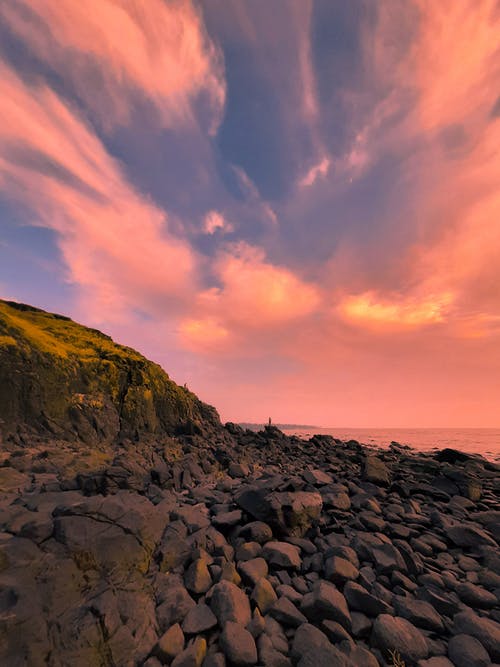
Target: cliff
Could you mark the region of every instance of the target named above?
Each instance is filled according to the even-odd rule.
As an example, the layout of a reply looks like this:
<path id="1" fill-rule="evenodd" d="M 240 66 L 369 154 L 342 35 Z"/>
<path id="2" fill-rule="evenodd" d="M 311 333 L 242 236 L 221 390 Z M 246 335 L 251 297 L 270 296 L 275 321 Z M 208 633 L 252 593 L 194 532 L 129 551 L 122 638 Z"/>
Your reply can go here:
<path id="1" fill-rule="evenodd" d="M 115 343 L 110 337 L 96 330 L 81 325 L 64 316 L 54 314 L 23 304 L 0 300 L 0 431 L 4 437 L 14 433 L 27 431 L 58 438 L 88 442 L 111 442 L 120 437 L 136 438 L 145 435 L 170 435 L 180 432 L 200 432 L 205 426 L 212 427 L 220 424 L 216 410 L 200 401 L 195 394 L 173 382 L 162 368 L 132 349 Z"/>

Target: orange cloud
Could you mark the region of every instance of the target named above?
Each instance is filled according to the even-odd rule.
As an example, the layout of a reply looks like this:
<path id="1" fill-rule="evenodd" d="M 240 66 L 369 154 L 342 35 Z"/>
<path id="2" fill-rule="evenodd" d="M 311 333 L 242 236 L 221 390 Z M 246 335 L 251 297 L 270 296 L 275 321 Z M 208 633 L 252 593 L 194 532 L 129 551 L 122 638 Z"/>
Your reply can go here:
<path id="1" fill-rule="evenodd" d="M 449 293 L 428 296 L 423 299 L 408 298 L 404 299 L 380 300 L 379 296 L 371 291 L 360 295 L 352 295 L 344 298 L 340 303 L 338 308 L 342 316 L 348 320 L 368 326 L 382 329 L 388 328 L 392 331 L 397 330 L 412 329 L 427 325 L 441 323 L 445 321 L 448 309 L 453 301 L 453 295 Z"/>
<path id="2" fill-rule="evenodd" d="M 69 272 L 69 280 L 83 287 L 91 313 L 95 315 L 117 316 L 127 307 L 148 309 L 152 304 L 167 297 L 178 302 L 195 281 L 196 259 L 190 246 L 170 233 L 166 213 L 137 192 L 127 181 L 118 162 L 109 155 L 100 141 L 87 125 L 56 95 L 45 86 L 28 86 L 5 66 L 0 66 L 0 114 L 3 120 L 0 126 L 0 188 L 9 197 L 30 208 L 33 214 L 33 223 L 52 229 L 58 234 L 58 242 Z"/>
<path id="3" fill-rule="evenodd" d="M 73 84 L 88 107 L 98 113 L 103 123 L 126 122 L 130 109 L 130 91 L 138 91 L 154 103 L 166 125 L 185 123 L 193 119 L 190 106 L 191 99 L 202 92 L 209 97 L 213 112 L 212 131 L 219 125 L 225 99 L 225 87 L 221 54 L 206 33 L 200 13 L 189 0 L 134 2 L 130 0 L 88 0 L 82 3 L 69 0 L 20 0 L 15 3 L 1 3 L 0 14 L 6 23 L 36 54 Z"/>
<path id="4" fill-rule="evenodd" d="M 317 287 L 303 281 L 288 269 L 274 265 L 267 261 L 262 250 L 244 243 L 232 245 L 222 253 L 213 268 L 221 285 L 200 293 L 197 302 L 197 309 L 204 317 L 188 318 L 181 324 L 179 332 L 181 341 L 190 348 L 198 346 L 200 352 L 208 344 L 224 342 L 224 350 L 229 351 L 231 342 L 255 336 L 256 331 L 264 337 L 269 330 L 309 317 L 320 306 L 321 298 Z"/>

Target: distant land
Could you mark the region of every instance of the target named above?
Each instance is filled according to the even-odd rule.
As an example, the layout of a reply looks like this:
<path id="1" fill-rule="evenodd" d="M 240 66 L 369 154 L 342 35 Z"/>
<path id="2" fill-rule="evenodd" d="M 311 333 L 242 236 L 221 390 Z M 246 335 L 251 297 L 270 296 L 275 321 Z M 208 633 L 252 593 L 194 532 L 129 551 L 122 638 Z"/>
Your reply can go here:
<path id="1" fill-rule="evenodd" d="M 272 425 L 282 430 L 299 429 L 322 429 L 322 427 L 315 425 L 294 424 L 282 423 L 276 423 L 272 422 Z M 249 423 L 239 422 L 239 425 L 243 428 L 247 428 L 251 430 L 259 430 L 269 422 L 253 423 Z"/>

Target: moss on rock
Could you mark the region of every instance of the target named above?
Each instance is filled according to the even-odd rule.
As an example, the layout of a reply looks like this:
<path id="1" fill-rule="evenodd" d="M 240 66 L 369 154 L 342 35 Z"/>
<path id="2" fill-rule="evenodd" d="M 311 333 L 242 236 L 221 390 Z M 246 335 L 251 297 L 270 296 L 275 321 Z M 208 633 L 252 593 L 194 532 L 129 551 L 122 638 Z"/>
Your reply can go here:
<path id="1" fill-rule="evenodd" d="M 67 439 L 78 439 L 87 442 L 110 442 L 119 437 L 137 437 L 142 434 L 163 435 L 172 434 L 179 430 L 219 425 L 219 419 L 215 409 L 203 403 L 192 392 L 174 383 L 160 366 L 148 360 L 133 349 L 114 343 L 110 337 L 94 329 L 82 326 L 65 317 L 22 304 L 0 300 L 0 431 L 5 436 L 26 427 L 39 433 Z"/>

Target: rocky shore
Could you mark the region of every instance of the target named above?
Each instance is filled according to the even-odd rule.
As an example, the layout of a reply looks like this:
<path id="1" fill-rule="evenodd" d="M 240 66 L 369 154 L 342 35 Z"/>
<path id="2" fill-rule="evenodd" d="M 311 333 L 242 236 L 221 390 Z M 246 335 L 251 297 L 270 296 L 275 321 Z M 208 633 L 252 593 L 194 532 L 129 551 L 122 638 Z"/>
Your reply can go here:
<path id="1" fill-rule="evenodd" d="M 79 443 L 32 438 L 5 439 L 1 447 L 0 488 L 0 664 L 12 667 L 47 665 L 54 667 L 131 666 L 215 667 L 261 665 L 267 667 L 372 667 L 392 665 L 411 667 L 485 667 L 500 663 L 500 476 L 497 464 L 448 449 L 428 456 L 394 444 L 384 451 L 319 435 L 305 442 L 269 426 L 257 433 L 228 424 L 188 428 L 172 437 L 120 441 L 85 450 Z"/>

